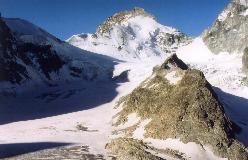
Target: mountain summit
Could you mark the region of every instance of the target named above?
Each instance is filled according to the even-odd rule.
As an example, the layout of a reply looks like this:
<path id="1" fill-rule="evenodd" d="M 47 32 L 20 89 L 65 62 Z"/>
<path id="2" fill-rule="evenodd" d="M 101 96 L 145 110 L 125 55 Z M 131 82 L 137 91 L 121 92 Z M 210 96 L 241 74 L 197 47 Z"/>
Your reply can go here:
<path id="1" fill-rule="evenodd" d="M 110 34 L 110 30 L 116 25 L 123 23 L 129 19 L 134 17 L 139 16 L 149 17 L 155 20 L 155 17 L 145 11 L 144 9 L 139 7 L 135 7 L 133 10 L 129 11 L 125 11 L 117 13 L 112 16 L 111 16 L 98 27 L 96 33 L 104 35 L 105 34 Z"/>
<path id="2" fill-rule="evenodd" d="M 135 59 L 142 59 L 154 57 L 163 57 L 167 54 L 175 53 L 178 47 L 187 43 L 190 38 L 184 34 L 177 30 L 171 27 L 164 26 L 158 23 L 155 19 L 155 17 L 148 13 L 142 8 L 135 8 L 130 11 L 119 12 L 108 18 L 98 27 L 96 33 L 92 34 L 83 34 L 75 35 L 68 39 L 68 42 L 73 45 L 86 50 L 111 56 L 120 59 L 128 60 Z"/>

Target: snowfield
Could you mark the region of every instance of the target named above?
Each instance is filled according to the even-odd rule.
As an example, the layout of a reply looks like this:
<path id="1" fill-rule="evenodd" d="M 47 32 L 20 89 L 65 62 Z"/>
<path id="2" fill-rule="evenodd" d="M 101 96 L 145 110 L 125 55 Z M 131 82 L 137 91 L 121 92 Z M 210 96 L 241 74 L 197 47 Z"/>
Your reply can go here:
<path id="1" fill-rule="evenodd" d="M 70 107 L 74 108 L 79 111 L 71 113 L 66 113 L 59 115 L 54 114 L 52 117 L 43 118 L 31 120 L 27 120 L 15 122 L 15 113 L 11 113 L 14 122 L 0 125 L 0 142 L 2 145 L 6 144 L 31 143 L 48 142 L 73 144 L 78 145 L 89 146 L 90 148 L 89 152 L 93 154 L 101 154 L 106 155 L 105 145 L 110 139 L 112 128 L 112 117 L 118 112 L 114 108 L 116 103 L 120 97 L 125 95 L 130 92 L 152 73 L 152 68 L 156 65 L 163 62 L 162 60 L 158 61 L 151 60 L 150 62 L 124 62 L 115 66 L 115 72 L 120 74 L 124 71 L 129 70 L 129 82 L 109 82 L 103 81 L 85 85 L 78 82 L 74 84 L 70 84 L 69 86 L 60 86 L 46 89 L 42 89 L 36 94 L 32 91 L 25 93 L 21 96 L 10 99 L 1 99 L 1 104 L 11 107 L 26 107 L 30 108 L 37 107 L 43 107 L 48 108 L 58 106 L 59 108 L 71 111 L 73 109 L 67 109 Z M 80 123 L 83 126 L 88 127 L 88 131 L 81 131 L 76 128 Z M 36 98 L 47 92 L 55 94 L 50 97 Z M 64 99 L 63 97 L 71 91 L 76 91 L 68 98 Z M 57 94 L 59 97 L 52 97 Z M 78 105 L 82 105 L 81 109 Z M 62 96 L 58 94 L 63 93 Z M 28 114 L 33 114 L 29 112 Z"/>

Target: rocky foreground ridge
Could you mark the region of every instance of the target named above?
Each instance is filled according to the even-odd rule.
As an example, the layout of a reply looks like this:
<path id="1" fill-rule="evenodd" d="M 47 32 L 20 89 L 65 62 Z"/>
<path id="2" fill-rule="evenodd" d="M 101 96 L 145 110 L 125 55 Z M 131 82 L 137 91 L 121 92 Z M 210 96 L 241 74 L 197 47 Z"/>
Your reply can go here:
<path id="1" fill-rule="evenodd" d="M 119 105 L 123 108 L 118 114 L 118 119 L 115 123 L 116 126 L 123 124 L 128 121 L 128 116 L 133 113 L 136 113 L 142 120 L 151 119 L 151 120 L 145 127 L 145 132 L 144 137 L 164 140 L 169 138 L 178 139 L 185 143 L 194 142 L 201 145 L 202 147 L 209 146 L 216 156 L 233 160 L 240 159 L 244 160 L 248 158 L 248 153 L 246 148 L 235 139 L 234 135 L 237 131 L 233 124 L 226 115 L 223 107 L 213 89 L 206 79 L 201 71 L 188 68 L 188 66 L 175 55 L 171 55 L 161 66 L 155 68 L 152 76 L 146 80 L 130 94 L 120 100 Z M 107 146 L 121 159 L 131 156 L 131 159 L 139 159 L 137 153 L 125 152 L 129 149 L 125 149 L 124 153 L 115 148 L 116 144 L 125 146 L 119 146 L 119 148 L 127 147 L 129 145 L 128 140 L 132 144 L 137 140 L 127 139 L 115 139 Z M 136 129 L 137 125 L 135 125 L 126 130 L 128 136 L 132 135 L 132 131 Z M 140 145 L 144 146 L 143 142 L 136 142 Z"/>

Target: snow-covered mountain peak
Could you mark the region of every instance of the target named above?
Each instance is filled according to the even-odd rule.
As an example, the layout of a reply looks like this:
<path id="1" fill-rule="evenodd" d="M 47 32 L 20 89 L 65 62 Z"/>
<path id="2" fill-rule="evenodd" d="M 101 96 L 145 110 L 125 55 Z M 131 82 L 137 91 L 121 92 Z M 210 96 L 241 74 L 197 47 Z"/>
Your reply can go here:
<path id="1" fill-rule="evenodd" d="M 175 53 L 177 48 L 181 45 L 187 43 L 189 39 L 186 35 L 175 29 L 171 27 L 164 26 L 158 23 L 153 16 L 145 12 L 144 9 L 139 8 L 135 8 L 135 9 L 118 13 L 110 17 L 98 27 L 97 32 L 93 34 L 83 34 L 75 35 L 68 39 L 68 42 L 77 47 L 94 52 L 99 53 L 110 56 L 120 59 L 124 60 L 137 59 L 141 59 L 153 57 L 162 57 L 168 54 Z"/>
<path id="2" fill-rule="evenodd" d="M 135 8 L 129 11 L 124 11 L 116 13 L 112 16 L 108 17 L 107 20 L 106 20 L 98 27 L 96 32 L 101 35 L 108 34 L 115 25 L 119 25 L 126 22 L 128 20 L 135 17 L 140 16 L 144 17 L 148 17 L 155 20 L 155 17 L 145 11 L 143 8 L 135 7 Z"/>

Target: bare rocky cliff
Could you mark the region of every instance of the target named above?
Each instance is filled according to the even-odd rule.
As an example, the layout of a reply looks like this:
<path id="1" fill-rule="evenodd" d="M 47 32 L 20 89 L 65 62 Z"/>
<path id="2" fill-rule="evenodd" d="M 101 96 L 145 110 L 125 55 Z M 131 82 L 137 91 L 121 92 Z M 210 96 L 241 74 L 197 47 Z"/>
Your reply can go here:
<path id="1" fill-rule="evenodd" d="M 228 5 L 222 12 L 218 17 L 214 23 L 209 29 L 204 32 L 203 37 L 204 42 L 206 43 L 210 50 L 217 54 L 217 53 L 224 52 L 228 52 L 232 53 L 236 52 L 239 53 L 243 53 L 244 49 L 248 46 L 247 40 L 248 42 L 248 1 L 246 0 L 232 0 Z"/>

